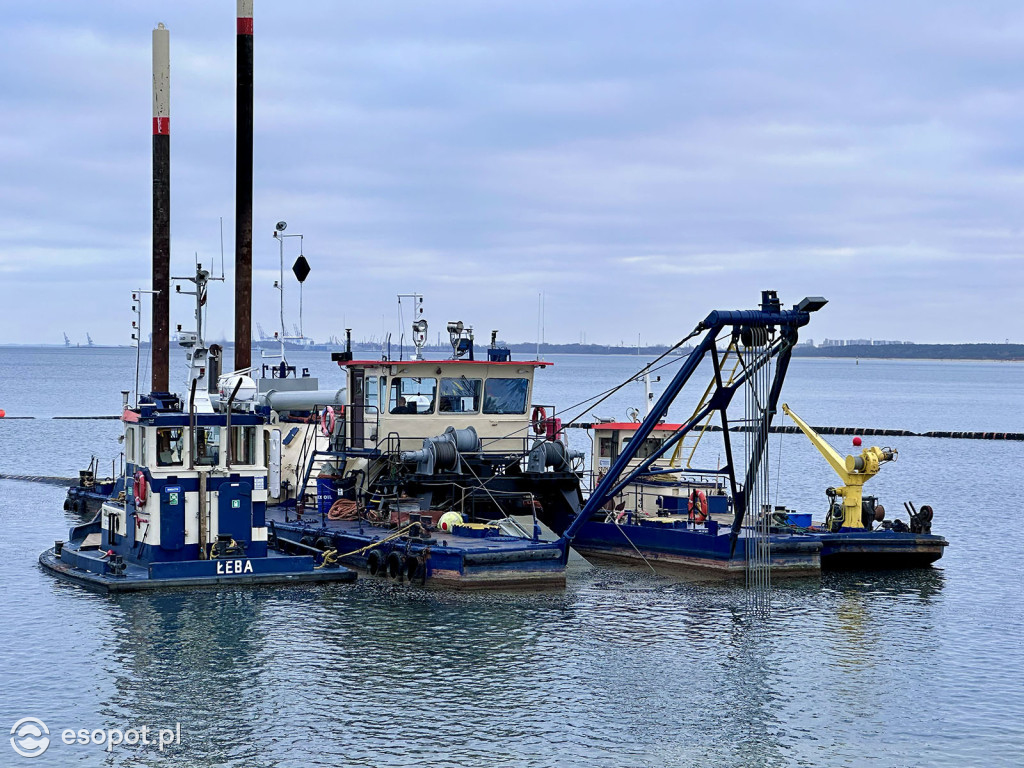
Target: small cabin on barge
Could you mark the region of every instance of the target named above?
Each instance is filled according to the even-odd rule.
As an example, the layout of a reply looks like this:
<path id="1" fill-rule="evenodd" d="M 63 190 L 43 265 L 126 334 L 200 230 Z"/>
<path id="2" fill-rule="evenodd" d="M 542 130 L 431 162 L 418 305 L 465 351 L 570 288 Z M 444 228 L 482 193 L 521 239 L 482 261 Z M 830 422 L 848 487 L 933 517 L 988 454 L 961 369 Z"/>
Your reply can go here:
<path id="1" fill-rule="evenodd" d="M 707 502 L 707 514 L 721 518 L 731 515 L 731 504 L 722 477 L 674 466 L 670 458 L 662 464 L 651 465 L 652 473 L 628 485 L 615 500 L 613 506 L 642 517 L 654 517 L 677 514 L 688 514 L 691 504 L 689 499 L 695 490 L 703 492 Z M 641 422 L 601 422 L 593 424 L 593 444 L 592 465 L 595 476 L 595 485 L 600 482 L 618 457 L 631 443 Z M 660 449 L 665 442 L 679 431 L 682 425 L 658 423 L 627 465 L 627 470 L 634 469 Z"/>

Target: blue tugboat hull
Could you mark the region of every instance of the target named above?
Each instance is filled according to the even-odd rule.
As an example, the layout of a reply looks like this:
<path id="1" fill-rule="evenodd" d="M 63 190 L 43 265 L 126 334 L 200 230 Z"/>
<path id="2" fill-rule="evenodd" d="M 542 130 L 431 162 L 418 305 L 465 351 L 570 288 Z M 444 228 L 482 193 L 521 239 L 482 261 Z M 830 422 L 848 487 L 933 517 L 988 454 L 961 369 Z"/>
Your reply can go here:
<path id="1" fill-rule="evenodd" d="M 52 548 L 43 552 L 39 558 L 40 565 L 56 577 L 97 592 L 129 592 L 171 588 L 228 587 L 267 584 L 291 584 L 317 582 L 352 582 L 358 577 L 354 571 L 338 566 L 315 569 L 313 556 L 290 556 L 272 552 L 264 557 L 182 561 L 142 565 L 126 562 L 123 574 L 114 574 L 98 554 L 77 552 L 65 547 L 59 557 Z"/>

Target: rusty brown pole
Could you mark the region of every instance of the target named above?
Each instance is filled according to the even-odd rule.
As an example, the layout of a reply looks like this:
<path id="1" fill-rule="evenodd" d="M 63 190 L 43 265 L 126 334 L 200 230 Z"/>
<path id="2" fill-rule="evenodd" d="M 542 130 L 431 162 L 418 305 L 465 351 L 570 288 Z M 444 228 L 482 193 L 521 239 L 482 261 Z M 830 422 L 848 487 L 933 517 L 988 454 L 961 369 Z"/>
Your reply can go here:
<path id="1" fill-rule="evenodd" d="M 235 233 L 235 370 L 248 369 L 251 365 L 252 246 L 253 124 L 253 0 L 237 0 L 237 73 L 236 96 L 236 210 Z"/>
<path id="2" fill-rule="evenodd" d="M 169 157 L 170 153 L 169 118 L 169 33 L 162 23 L 152 33 L 153 79 L 153 140 L 152 151 L 153 173 L 152 272 L 152 331 L 151 354 L 152 369 L 151 392 L 169 392 L 169 310 L 170 276 L 170 180 Z"/>

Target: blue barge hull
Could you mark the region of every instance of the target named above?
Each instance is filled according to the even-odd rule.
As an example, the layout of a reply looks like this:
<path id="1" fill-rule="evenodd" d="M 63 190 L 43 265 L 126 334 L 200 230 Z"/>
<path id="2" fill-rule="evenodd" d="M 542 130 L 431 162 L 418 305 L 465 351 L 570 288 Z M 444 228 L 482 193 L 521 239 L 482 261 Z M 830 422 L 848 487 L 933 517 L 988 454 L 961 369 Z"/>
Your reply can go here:
<path id="1" fill-rule="evenodd" d="M 729 529 L 694 527 L 685 528 L 651 524 L 629 525 L 591 521 L 581 527 L 572 545 L 582 556 L 635 561 L 645 560 L 668 566 L 706 569 L 728 574 L 743 574 L 746 568 L 745 538 L 740 537 L 731 556 Z M 770 538 L 772 574 L 798 576 L 819 573 L 821 566 L 822 542 L 813 537 L 785 534 L 772 534 Z"/>
<path id="2" fill-rule="evenodd" d="M 932 534 L 889 531 L 870 531 L 851 529 L 844 529 L 834 533 L 807 534 L 820 540 L 822 569 L 837 570 L 903 569 L 926 567 L 941 558 L 948 543 L 944 537 Z"/>
<path id="3" fill-rule="evenodd" d="M 396 529 L 354 521 L 314 520 L 286 521 L 283 514 L 271 509 L 268 513 L 268 526 L 278 549 L 294 552 L 336 550 L 338 562 L 369 574 L 415 585 L 467 589 L 482 588 L 565 587 L 566 549 L 562 542 L 536 541 L 522 537 L 499 535 L 458 535 L 433 530 L 428 538 L 396 535 Z"/>

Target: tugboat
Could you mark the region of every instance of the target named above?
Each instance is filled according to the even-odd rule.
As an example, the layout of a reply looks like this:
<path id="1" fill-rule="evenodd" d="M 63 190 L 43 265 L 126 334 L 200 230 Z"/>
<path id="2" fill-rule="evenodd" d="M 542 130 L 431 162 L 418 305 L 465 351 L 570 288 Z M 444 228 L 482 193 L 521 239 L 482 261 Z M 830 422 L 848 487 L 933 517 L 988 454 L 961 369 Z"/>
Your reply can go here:
<path id="1" fill-rule="evenodd" d="M 864 496 L 862 487 L 887 463 L 895 461 L 898 455 L 895 449 L 874 446 L 864 448 L 858 456 L 849 455 L 844 458 L 787 405 L 782 404 L 783 412 L 792 419 L 841 479 L 843 485 L 826 489 L 829 507 L 824 523 L 809 528 L 808 532 L 822 542 L 821 560 L 823 569 L 899 569 L 925 567 L 940 559 L 948 542 L 944 537 L 930 533 L 934 510 L 928 505 L 915 506 L 912 502 L 904 503 L 909 516 L 909 525 L 899 519 L 885 519 L 886 511 L 875 496 Z M 858 445 L 861 438 L 854 438 L 854 444 Z"/>
<path id="2" fill-rule="evenodd" d="M 189 352 L 188 402 L 176 394 L 156 393 L 140 397 L 138 404 L 130 408 L 125 390 L 123 414 L 127 493 L 104 500 L 98 515 L 87 524 L 71 527 L 67 542 L 59 541 L 40 556 L 40 564 L 59 577 L 97 591 L 120 592 L 207 585 L 354 581 L 356 574 L 314 550 L 286 554 L 274 549 L 266 518 L 269 481 L 265 441 L 261 439 L 269 419 L 253 413 L 234 413 L 231 400 L 219 411 L 219 398 L 210 396 L 218 361 L 202 341 L 202 308 L 206 301 L 206 271 L 196 268 L 197 332 L 180 334 L 180 342 Z M 161 353 L 154 343 L 154 356 Z"/>
<path id="3" fill-rule="evenodd" d="M 596 486 L 579 513 L 542 510 L 542 520 L 586 557 L 708 569 L 724 573 L 745 574 L 759 584 L 764 573 L 814 574 L 820 571 L 821 541 L 789 533 L 772 534 L 764 458 L 769 430 L 799 330 L 827 300 L 807 297 L 791 309 L 783 309 L 775 291 L 763 291 L 759 310 L 713 311 L 677 347 L 700 335 L 701 339 L 641 423 L 600 423 L 595 430 Z M 667 457 L 709 430 L 715 413 L 720 416 L 725 462 L 718 467 L 681 467 Z M 689 420 L 680 424 L 662 423 L 669 409 L 703 361 L 710 357 L 713 376 Z M 745 401 L 744 417 L 730 421 L 728 407 L 737 394 Z M 742 429 L 742 445 L 734 446 L 730 424 Z"/>
<path id="4" fill-rule="evenodd" d="M 219 354 L 205 346 L 201 330 L 209 274 L 197 265 L 195 277 L 196 331 L 178 336 L 188 358 L 187 400 L 168 391 L 170 262 L 169 193 L 169 78 L 168 33 L 162 24 L 153 33 L 154 88 L 153 144 L 154 186 L 152 391 L 129 406 L 129 390 L 123 390 L 126 494 L 105 500 L 96 519 L 71 528 L 67 542 L 60 541 L 40 555 L 39 563 L 57 577 L 96 591 L 119 592 L 193 586 L 354 581 L 356 574 L 315 552 L 283 553 L 273 549 L 266 519 L 269 474 L 266 444 L 260 438 L 269 417 L 256 413 L 233 413 L 234 391 L 222 411 L 214 407 Z M 246 74 L 251 84 L 251 18 L 239 18 L 239 38 L 248 36 L 248 45 L 239 45 L 239 104 L 244 103 Z M 247 197 L 250 215 L 241 217 L 251 223 L 251 152 L 247 172 L 240 167 L 239 178 L 248 177 L 249 185 L 240 184 L 239 199 Z M 236 280 L 251 281 L 251 259 L 237 261 Z M 243 292 L 244 300 L 235 306 L 247 329 L 251 297 Z M 250 116 L 252 92 L 248 90 Z"/>
<path id="5" fill-rule="evenodd" d="M 307 428 L 302 475 L 296 475 L 297 503 L 271 508 L 267 523 L 278 546 L 287 551 L 312 551 L 370 574 L 417 585 L 468 588 L 544 587 L 564 585 L 568 547 L 559 539 L 543 539 L 537 519 L 544 509 L 558 515 L 576 514 L 581 506 L 582 453 L 566 448 L 562 427 L 551 406 L 531 405 L 534 373 L 552 363 L 512 361 L 510 351 L 498 344 L 495 331 L 485 360 L 475 360 L 473 331 L 460 321 L 447 324 L 454 355 L 448 360 L 423 360 L 427 322 L 421 318 L 412 325 L 416 351 L 410 360 L 354 360 L 349 340 L 346 351 L 331 355 L 347 375 L 345 403 L 320 408 L 319 435 Z M 324 437 L 328 446 L 320 449 L 315 442 Z"/>

